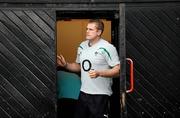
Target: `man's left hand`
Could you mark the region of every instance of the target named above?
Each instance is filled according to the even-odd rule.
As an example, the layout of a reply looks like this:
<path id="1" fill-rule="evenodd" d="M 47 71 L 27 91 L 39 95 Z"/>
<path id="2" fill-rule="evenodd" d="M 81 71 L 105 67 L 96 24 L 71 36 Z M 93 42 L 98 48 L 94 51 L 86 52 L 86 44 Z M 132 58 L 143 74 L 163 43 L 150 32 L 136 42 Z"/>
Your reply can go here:
<path id="1" fill-rule="evenodd" d="M 90 70 L 89 73 L 89 77 L 90 75 L 91 79 L 94 79 L 98 77 L 99 76 L 99 72 L 94 70 Z"/>

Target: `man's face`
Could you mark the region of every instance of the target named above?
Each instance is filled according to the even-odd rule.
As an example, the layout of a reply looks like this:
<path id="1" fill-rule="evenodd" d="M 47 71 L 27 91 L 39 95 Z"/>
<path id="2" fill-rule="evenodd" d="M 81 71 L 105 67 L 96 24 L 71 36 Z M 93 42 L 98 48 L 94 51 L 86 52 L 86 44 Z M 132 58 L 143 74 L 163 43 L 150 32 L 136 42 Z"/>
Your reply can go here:
<path id="1" fill-rule="evenodd" d="M 102 31 L 97 29 L 96 23 L 88 23 L 86 30 L 86 39 L 89 40 L 93 40 L 100 36 L 101 32 Z"/>

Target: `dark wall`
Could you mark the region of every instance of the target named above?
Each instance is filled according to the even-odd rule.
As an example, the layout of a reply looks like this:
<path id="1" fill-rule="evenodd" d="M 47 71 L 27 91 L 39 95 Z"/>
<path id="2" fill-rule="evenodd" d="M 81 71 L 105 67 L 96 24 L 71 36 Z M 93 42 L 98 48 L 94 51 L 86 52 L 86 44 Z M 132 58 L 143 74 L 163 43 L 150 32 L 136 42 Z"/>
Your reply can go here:
<path id="1" fill-rule="evenodd" d="M 153 4 L 149 3 L 144 5 L 136 4 L 127 4 L 126 9 L 126 47 L 127 57 L 133 58 L 135 68 L 134 72 L 135 76 L 135 89 L 133 93 L 127 95 L 127 102 L 128 118 L 132 118 L 136 117 L 139 118 L 143 117 L 144 118 L 177 118 L 180 113 L 180 79 L 180 62 L 179 64 L 180 56 L 180 4 L 164 4 Z"/>
<path id="2" fill-rule="evenodd" d="M 52 118 L 56 116 L 55 110 L 56 98 L 55 73 L 55 16 L 55 12 L 48 10 L 18 10 L 13 9 L 9 10 L 0 10 L 0 118 L 7 118 L 11 117 L 16 118 L 38 118 L 43 117 Z"/>

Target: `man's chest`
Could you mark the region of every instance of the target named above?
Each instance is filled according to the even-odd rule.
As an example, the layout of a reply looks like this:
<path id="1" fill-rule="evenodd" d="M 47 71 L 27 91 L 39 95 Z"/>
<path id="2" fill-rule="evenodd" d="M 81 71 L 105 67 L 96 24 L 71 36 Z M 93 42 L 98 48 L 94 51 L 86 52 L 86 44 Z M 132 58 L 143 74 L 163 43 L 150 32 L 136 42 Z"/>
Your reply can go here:
<path id="1" fill-rule="evenodd" d="M 81 52 L 80 57 L 80 61 L 82 65 L 103 65 L 107 63 L 105 57 L 101 51 L 97 49 L 99 48 L 94 48 L 96 49 L 86 49 Z"/>

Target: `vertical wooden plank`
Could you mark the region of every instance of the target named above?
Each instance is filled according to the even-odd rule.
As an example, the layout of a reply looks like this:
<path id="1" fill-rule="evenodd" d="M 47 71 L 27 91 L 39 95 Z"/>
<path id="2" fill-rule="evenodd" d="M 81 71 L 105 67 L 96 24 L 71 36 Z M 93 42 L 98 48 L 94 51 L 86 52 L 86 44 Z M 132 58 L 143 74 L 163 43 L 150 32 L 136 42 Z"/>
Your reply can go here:
<path id="1" fill-rule="evenodd" d="M 126 45 L 125 41 L 126 43 L 125 34 L 125 5 L 126 4 L 123 3 L 119 4 L 119 14 L 120 18 L 118 19 L 120 19 L 119 24 L 119 52 L 121 64 L 120 77 L 120 98 L 121 108 L 120 115 L 121 113 L 121 118 L 125 118 L 127 117 L 126 104 Z"/>

